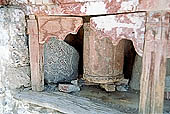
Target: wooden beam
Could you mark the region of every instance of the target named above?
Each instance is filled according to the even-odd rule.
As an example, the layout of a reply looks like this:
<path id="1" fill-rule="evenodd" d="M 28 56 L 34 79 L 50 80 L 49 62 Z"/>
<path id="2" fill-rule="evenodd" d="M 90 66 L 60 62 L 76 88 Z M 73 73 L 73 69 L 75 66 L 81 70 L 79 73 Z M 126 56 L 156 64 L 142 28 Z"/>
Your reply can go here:
<path id="1" fill-rule="evenodd" d="M 164 12 L 148 12 L 147 19 L 146 27 L 145 40 L 144 50 L 142 68 L 142 74 L 140 84 L 140 94 L 139 113 L 142 114 L 161 114 L 163 113 L 164 93 L 165 77 L 166 71 L 166 65 L 167 43 L 168 37 L 169 31 L 168 33 L 169 23 L 169 15 Z"/>
<path id="2" fill-rule="evenodd" d="M 32 90 L 37 91 L 42 91 L 44 88 L 44 73 L 43 62 L 43 58 L 44 54 L 43 45 L 41 45 L 39 44 L 39 40 L 38 27 L 37 22 L 35 18 L 32 18 L 35 16 L 30 16 L 30 20 L 26 21 L 28 22 L 28 26 L 29 42 L 29 46 L 30 60 L 31 72 L 31 76 Z"/>

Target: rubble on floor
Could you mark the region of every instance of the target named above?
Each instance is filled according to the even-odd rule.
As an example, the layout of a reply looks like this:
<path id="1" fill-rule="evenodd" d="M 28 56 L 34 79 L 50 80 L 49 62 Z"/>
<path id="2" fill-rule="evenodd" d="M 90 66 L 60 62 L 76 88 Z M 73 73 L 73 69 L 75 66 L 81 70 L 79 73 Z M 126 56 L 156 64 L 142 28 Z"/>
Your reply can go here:
<path id="1" fill-rule="evenodd" d="M 106 91 L 111 92 L 116 91 L 116 85 L 112 84 L 100 84 L 100 87 L 105 89 Z"/>
<path id="2" fill-rule="evenodd" d="M 75 85 L 69 84 L 59 84 L 58 87 L 59 91 L 67 93 L 76 92 L 80 91 L 80 87 Z"/>
<path id="3" fill-rule="evenodd" d="M 129 79 L 123 79 L 119 81 L 112 84 L 100 84 L 100 87 L 104 89 L 109 92 L 118 91 L 128 91 L 129 85 L 128 86 Z"/>

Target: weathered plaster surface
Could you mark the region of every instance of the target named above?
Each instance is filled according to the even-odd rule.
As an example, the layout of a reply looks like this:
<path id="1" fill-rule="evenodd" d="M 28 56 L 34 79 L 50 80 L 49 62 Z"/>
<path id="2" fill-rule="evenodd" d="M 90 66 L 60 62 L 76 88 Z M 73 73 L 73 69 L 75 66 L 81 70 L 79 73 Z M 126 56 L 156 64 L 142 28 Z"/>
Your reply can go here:
<path id="1" fill-rule="evenodd" d="M 1 0 L 0 3 L 0 4 L 4 4 L 19 5 L 26 9 L 26 11 L 28 14 L 47 15 L 93 15 L 106 14 L 123 13 L 127 12 L 144 11 L 166 10 L 170 10 L 170 4 L 169 0 L 124 0 L 8 0 L 8 2 L 4 1 L 6 0 Z"/>
<path id="2" fill-rule="evenodd" d="M 25 15 L 21 10 L 17 9 L 13 10 L 13 8 L 1 8 L 0 11 L 0 28 L 1 32 L 0 37 L 0 46 L 3 54 L 0 55 L 3 59 L 8 59 L 8 64 L 13 67 L 21 66 L 25 66 L 29 64 L 28 50 L 27 41 L 28 40 L 25 33 L 25 25 L 26 27 L 25 19 Z"/>
<path id="3" fill-rule="evenodd" d="M 50 16 L 43 16 L 38 18 L 39 28 L 40 35 L 39 39 L 39 43 L 43 44 L 44 43 L 49 40 L 50 37 L 56 37 L 61 40 L 64 40 L 67 35 L 70 34 L 76 34 L 80 28 L 83 24 L 83 21 L 81 17 L 66 17 Z"/>
<path id="4" fill-rule="evenodd" d="M 6 0 L 0 0 L 0 5 L 6 4 Z"/>
<path id="5" fill-rule="evenodd" d="M 38 112 L 32 112 L 28 111 L 28 105 L 23 105 L 21 102 L 21 106 L 15 102 L 8 88 L 13 89 L 20 88 L 21 86 L 28 87 L 30 84 L 29 58 L 28 55 L 27 38 L 25 32 L 25 14 L 46 15 L 79 15 L 77 16 L 91 15 L 110 14 L 123 13 L 118 15 L 94 18 L 91 19 L 91 28 L 97 32 L 102 38 L 103 36 L 112 38 L 114 45 L 122 38 L 132 40 L 137 51 L 139 55 L 142 55 L 143 49 L 145 25 L 145 13 L 139 13 L 138 11 L 168 10 L 170 10 L 170 4 L 169 0 L 107 0 L 0 0 L 0 5 L 11 5 L 20 6 L 23 10 L 15 8 L 0 8 L 0 32 L 1 30 L 0 39 L 0 48 L 1 52 L 0 57 L 0 113 L 11 113 L 12 111 L 15 113 L 40 113 Z M 49 25 L 42 25 L 41 32 L 45 34 L 40 38 L 47 38 L 47 39 L 40 39 L 40 43 L 44 43 L 48 40 L 48 36 L 56 35 L 55 26 L 54 24 L 48 31 Z M 160 19 L 154 18 L 154 14 L 150 20 L 150 22 L 156 23 Z M 63 35 L 59 37 L 62 39 L 68 34 L 64 34 L 56 33 L 61 35 Z M 58 26 L 58 29 L 62 29 L 67 30 L 70 26 L 63 28 Z M 76 33 L 80 26 L 79 24 L 73 33 Z M 168 47 L 168 55 L 170 58 L 170 47 Z M 165 26 L 169 26 L 169 22 L 162 25 Z M 14 110 L 15 105 L 20 109 Z M 50 19 L 45 21 L 50 24 Z M 50 35 L 51 30 L 54 34 Z M 170 45 L 170 39 L 167 44 Z M 65 21 L 62 23 L 67 24 Z M 129 13 L 131 12 L 137 12 L 135 13 Z"/>
<path id="6" fill-rule="evenodd" d="M 107 37 L 108 37 L 112 38 L 112 42 L 115 46 L 121 39 L 125 39 L 132 40 L 133 43 L 138 54 L 141 55 L 142 55 L 143 50 L 144 36 L 145 29 L 146 15 L 145 13 L 133 13 L 129 14 L 125 14 L 113 15 L 105 16 L 95 17 L 91 18 L 90 23 L 91 28 L 97 32 L 100 36 L 100 38 Z"/>
<path id="7" fill-rule="evenodd" d="M 170 58 L 170 36 L 169 32 L 170 20 L 169 21 L 170 15 L 170 11 L 164 12 L 164 16 L 160 16 L 160 13 L 158 11 L 154 11 L 152 12 L 148 12 L 147 21 L 146 25 L 149 25 L 150 28 L 148 29 L 151 30 L 153 32 L 155 32 L 155 34 L 154 34 L 155 36 L 158 31 L 154 31 L 151 29 L 156 28 L 160 28 L 160 27 L 164 28 L 160 31 L 165 33 L 161 33 L 163 34 L 167 34 L 162 37 L 166 37 L 167 40 L 168 38 L 167 45 L 167 50 L 166 48 L 167 52 L 167 58 Z M 147 40 L 151 40 L 151 44 L 154 40 L 153 38 Z M 153 49 L 158 47 L 153 45 L 152 47 L 153 47 Z"/>
<path id="8" fill-rule="evenodd" d="M 88 2 L 84 4 L 80 9 L 80 13 L 87 14 L 88 15 L 103 14 L 107 14 L 106 4 L 103 2 Z"/>

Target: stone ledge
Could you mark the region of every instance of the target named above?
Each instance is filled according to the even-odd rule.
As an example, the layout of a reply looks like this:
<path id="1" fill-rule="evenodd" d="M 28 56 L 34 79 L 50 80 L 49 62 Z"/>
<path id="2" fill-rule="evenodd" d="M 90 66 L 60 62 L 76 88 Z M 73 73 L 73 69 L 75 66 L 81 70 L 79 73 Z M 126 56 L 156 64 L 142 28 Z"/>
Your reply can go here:
<path id="1" fill-rule="evenodd" d="M 103 104 L 95 103 L 89 99 L 75 96 L 69 94 L 58 92 L 51 93 L 43 92 L 34 92 L 31 91 L 27 92 L 20 92 L 15 95 L 14 96 L 15 99 L 28 103 L 29 103 L 40 106 L 48 108 L 59 111 L 60 112 L 68 114 L 122 114 L 122 112 L 120 112 L 112 108 L 107 107 Z"/>

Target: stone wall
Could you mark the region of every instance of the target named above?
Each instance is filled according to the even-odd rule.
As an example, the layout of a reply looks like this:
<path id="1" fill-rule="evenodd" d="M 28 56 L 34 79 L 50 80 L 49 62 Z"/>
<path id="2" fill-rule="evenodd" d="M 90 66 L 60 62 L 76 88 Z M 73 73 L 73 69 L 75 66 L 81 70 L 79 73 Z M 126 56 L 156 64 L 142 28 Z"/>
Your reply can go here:
<path id="1" fill-rule="evenodd" d="M 130 86 L 132 89 L 139 90 L 140 88 L 140 80 L 142 69 L 142 57 L 141 57 L 137 55 L 136 56 L 133 68 L 132 77 L 131 81 L 130 82 Z M 165 87 L 165 91 L 166 91 L 170 92 L 170 59 L 167 59 L 166 75 L 166 80 L 165 78 L 166 82 Z"/>
<path id="2" fill-rule="evenodd" d="M 0 8 L 0 48 L 1 52 L 0 57 L 0 66 L 1 72 L 0 70 L 1 79 L 6 81 L 1 82 L 4 83 L 3 85 L 7 86 L 12 89 L 20 88 L 22 86 L 26 87 L 30 86 L 30 69 L 29 65 L 28 46 L 28 39 L 25 32 L 26 26 L 25 15 L 23 11 L 17 8 Z"/>
<path id="3" fill-rule="evenodd" d="M 28 87 L 30 86 L 30 68 L 29 64 L 28 47 L 28 38 L 25 33 L 26 25 L 25 15 L 23 11 L 19 8 L 15 8 L 3 7 L 4 8 L 0 8 L 0 114 L 13 114 L 11 113 L 17 114 L 15 109 L 13 108 L 20 108 L 22 103 L 20 103 L 14 99 L 12 95 L 13 91 L 19 88 Z M 24 110 L 24 108 L 21 109 Z M 17 107 L 15 106 L 18 105 Z"/>

